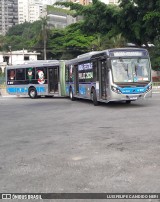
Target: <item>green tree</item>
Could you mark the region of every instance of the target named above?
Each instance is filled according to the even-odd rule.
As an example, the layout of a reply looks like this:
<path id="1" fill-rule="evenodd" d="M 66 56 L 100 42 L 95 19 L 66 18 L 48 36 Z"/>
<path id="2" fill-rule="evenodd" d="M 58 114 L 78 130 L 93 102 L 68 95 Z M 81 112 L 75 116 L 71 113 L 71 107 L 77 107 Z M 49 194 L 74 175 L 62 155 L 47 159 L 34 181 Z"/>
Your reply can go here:
<path id="1" fill-rule="evenodd" d="M 74 51 L 75 53 L 75 51 L 80 54 L 85 52 L 88 51 L 89 51 L 89 47 L 90 43 L 94 40 L 94 37 L 92 36 L 90 36 L 83 34 L 81 30 L 80 29 L 74 30 L 73 30 L 72 26 L 67 28 L 67 33 L 65 37 L 65 43 L 64 45 L 66 49 L 70 49 Z"/>
<path id="2" fill-rule="evenodd" d="M 47 26 L 47 22 L 48 18 L 47 17 L 43 17 L 42 19 L 41 17 L 41 27 L 40 36 L 40 40 L 44 41 L 43 42 L 43 50 L 44 60 L 46 60 L 46 47 L 48 35 L 49 30 Z"/>
<path id="3" fill-rule="evenodd" d="M 50 58 L 55 59 L 59 59 L 61 58 L 64 51 L 65 51 L 65 47 L 64 46 L 65 40 L 66 30 L 64 29 L 53 29 L 52 31 L 51 29 L 50 35 L 48 39 L 48 50 L 50 53 Z"/>
<path id="4" fill-rule="evenodd" d="M 118 35 L 111 37 L 108 36 L 110 35 L 102 35 L 98 34 L 95 39 L 95 41 L 94 39 L 91 43 L 92 50 L 100 51 L 101 50 L 115 48 L 125 47 L 126 45 L 126 41 L 124 37 L 123 38 L 121 34 L 118 34 Z"/>
<path id="5" fill-rule="evenodd" d="M 2 35 L 0 35 L 0 49 L 2 52 L 5 42 L 6 38 Z"/>
<path id="6" fill-rule="evenodd" d="M 66 29 L 60 30 L 57 29 L 53 30 L 49 40 L 48 47 L 52 53 L 54 58 L 65 59 L 67 59 L 75 57 L 79 54 L 86 53 L 84 52 L 90 51 L 90 44 L 95 38 L 92 36 L 88 36 L 83 34 L 80 30 L 75 28 L 78 25 L 74 24 L 67 27 Z"/>
<path id="7" fill-rule="evenodd" d="M 12 46 L 12 50 L 19 50 L 25 48 L 23 49 L 33 50 L 37 42 L 37 37 L 40 31 L 39 31 L 41 28 L 41 21 L 37 21 L 32 23 L 26 22 L 22 24 L 16 25 L 10 28 L 6 35 L 5 40 L 6 38 L 6 42 L 3 47 L 5 49 L 3 50 L 8 50 L 8 45 L 10 45 Z"/>
<path id="8" fill-rule="evenodd" d="M 151 12 L 149 11 L 154 11 L 158 5 L 155 4 L 155 0 L 148 0 L 144 1 L 136 0 L 121 0 L 119 17 L 118 24 L 120 31 L 123 35 L 129 41 L 134 43 L 139 46 L 143 44 L 145 44 L 147 48 L 150 41 L 152 44 L 157 35 L 156 32 L 156 23 L 153 23 L 153 21 L 146 20 L 146 13 Z"/>
<path id="9" fill-rule="evenodd" d="M 83 18 L 82 22 L 80 23 L 82 32 L 86 34 L 90 34 L 92 35 L 98 33 L 103 34 L 107 35 L 106 34 L 110 33 L 115 33 L 115 30 L 117 30 L 117 19 L 119 11 L 119 7 L 115 5 L 106 5 L 105 3 L 101 2 L 98 0 L 94 0 L 92 1 L 93 3 L 92 4 L 85 6 L 79 5 L 81 4 L 77 4 L 70 2 L 60 2 L 56 3 L 56 4 L 65 6 L 70 8 L 72 10 L 77 12 L 73 15 L 76 16 L 80 15 L 84 17 Z"/>
<path id="10" fill-rule="evenodd" d="M 26 29 L 30 28 L 31 24 L 32 23 L 26 22 L 24 22 L 24 23 L 16 25 L 11 27 L 6 34 L 6 36 L 11 36 L 15 35 L 16 36 L 20 36 L 24 33 L 24 29 Z"/>
<path id="11" fill-rule="evenodd" d="M 148 0 L 144 1 L 136 0 L 120 0 L 120 6 L 111 5 L 107 5 L 97 0 L 93 0 L 93 4 L 86 6 L 84 6 L 70 2 L 60 2 L 55 4 L 64 5 L 72 10 L 66 12 L 75 16 L 82 16 L 81 20 L 76 23 L 69 26 L 64 29 L 56 29 L 48 30 L 47 22 L 47 18 L 43 18 L 40 20 L 33 23 L 25 23 L 12 27 L 8 32 L 4 40 L 0 38 L 0 43 L 2 48 L 8 50 L 8 45 L 11 45 L 13 50 L 24 49 L 42 51 L 44 54 L 44 58 L 64 59 L 73 58 L 79 54 L 93 50 L 100 50 L 117 47 L 124 47 L 127 41 L 134 43 L 138 46 L 145 44 L 148 49 L 148 43 L 154 43 L 155 47 L 151 49 L 152 60 L 156 64 L 160 62 L 156 60 L 159 49 L 159 45 L 158 47 L 160 36 L 159 34 L 160 30 L 160 0 Z M 51 9 L 59 11 L 59 8 L 48 7 Z"/>

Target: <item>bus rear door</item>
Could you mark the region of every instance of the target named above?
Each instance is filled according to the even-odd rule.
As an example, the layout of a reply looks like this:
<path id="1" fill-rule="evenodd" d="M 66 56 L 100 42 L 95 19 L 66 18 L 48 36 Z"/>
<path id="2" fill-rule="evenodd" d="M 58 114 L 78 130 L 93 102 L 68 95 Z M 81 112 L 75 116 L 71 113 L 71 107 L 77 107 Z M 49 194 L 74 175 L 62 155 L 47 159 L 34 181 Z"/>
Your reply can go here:
<path id="1" fill-rule="evenodd" d="M 59 92 L 58 88 L 59 76 L 59 67 L 53 67 L 48 69 L 49 75 L 49 93 L 58 93 Z"/>
<path id="2" fill-rule="evenodd" d="M 78 65 L 75 65 L 73 69 L 74 69 L 74 93 L 75 95 L 79 95 L 79 80 L 78 69 Z"/>

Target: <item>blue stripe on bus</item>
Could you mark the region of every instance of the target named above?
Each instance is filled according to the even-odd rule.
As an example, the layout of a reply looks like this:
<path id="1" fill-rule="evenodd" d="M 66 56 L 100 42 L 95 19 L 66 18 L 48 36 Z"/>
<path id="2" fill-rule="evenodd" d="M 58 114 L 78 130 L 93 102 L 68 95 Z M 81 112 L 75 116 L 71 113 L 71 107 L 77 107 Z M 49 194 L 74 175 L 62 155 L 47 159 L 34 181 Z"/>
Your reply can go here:
<path id="1" fill-rule="evenodd" d="M 69 86 L 66 86 L 66 93 L 69 94 Z"/>
<path id="2" fill-rule="evenodd" d="M 79 86 L 79 94 L 84 95 L 86 94 L 86 87 L 84 86 Z M 66 94 L 69 94 L 69 86 L 66 86 Z M 72 87 L 72 91 L 74 92 L 74 87 Z"/>
<path id="3" fill-rule="evenodd" d="M 16 93 L 16 88 L 8 88 L 7 91 L 9 93 Z"/>
<path id="4" fill-rule="evenodd" d="M 7 88 L 7 92 L 12 94 L 15 93 L 13 94 L 19 93 L 23 93 L 21 94 L 25 93 L 28 93 L 28 88 L 26 87 L 20 87 L 22 88 L 18 87 L 9 87 L 11 88 Z M 42 93 L 46 92 L 46 91 L 45 87 L 36 87 L 37 93 Z"/>
<path id="5" fill-rule="evenodd" d="M 144 93 L 147 89 L 147 87 L 130 87 L 120 88 L 119 86 L 119 90 L 124 94 L 139 94 Z"/>
<path id="6" fill-rule="evenodd" d="M 36 87 L 36 89 L 38 93 L 42 93 L 46 92 L 46 91 L 45 87 Z"/>
<path id="7" fill-rule="evenodd" d="M 16 94 L 17 93 L 23 93 L 21 94 L 29 92 L 27 91 L 29 90 L 25 87 L 26 88 L 21 88 L 11 87 L 13 88 L 9 88 L 7 89 L 8 93 L 14 94 L 12 93 Z"/>
<path id="8" fill-rule="evenodd" d="M 86 93 L 86 88 L 84 87 L 79 87 L 79 93 L 83 95 L 87 94 Z"/>
<path id="9" fill-rule="evenodd" d="M 126 87 L 122 88 L 118 86 L 117 87 L 121 92 L 123 94 L 140 94 L 146 92 L 148 85 L 144 87 Z M 79 86 L 79 93 L 83 95 L 86 94 L 86 90 L 85 86 Z M 69 86 L 66 86 L 66 93 L 69 93 Z M 79 84 L 96 84 L 94 83 L 87 83 L 79 82 Z M 68 81 L 68 84 L 75 84 L 73 83 L 69 83 Z M 72 87 L 73 92 L 74 91 L 74 87 Z"/>
<path id="10" fill-rule="evenodd" d="M 28 89 L 26 88 L 16 88 L 17 93 L 27 93 L 28 91 Z"/>

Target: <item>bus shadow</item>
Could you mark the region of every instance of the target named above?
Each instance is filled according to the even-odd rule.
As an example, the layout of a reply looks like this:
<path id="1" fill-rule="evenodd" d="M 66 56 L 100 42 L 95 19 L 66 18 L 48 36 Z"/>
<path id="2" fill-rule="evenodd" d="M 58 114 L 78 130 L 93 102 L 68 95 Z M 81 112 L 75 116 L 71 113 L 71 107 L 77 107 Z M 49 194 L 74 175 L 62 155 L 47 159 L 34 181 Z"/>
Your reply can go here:
<path id="1" fill-rule="evenodd" d="M 144 101 L 133 101 L 129 104 L 128 104 L 124 101 L 116 101 L 114 102 L 105 103 L 103 102 L 99 102 L 98 106 L 96 107 L 100 107 L 115 108 L 139 108 L 146 107 L 150 105 L 150 102 Z M 87 103 L 93 105 L 93 102 L 90 100 L 77 98 L 75 102 L 85 103 L 85 104 Z"/>
<path id="2" fill-rule="evenodd" d="M 99 103 L 97 107 L 118 108 L 138 108 L 147 107 L 152 104 L 148 101 L 133 101 L 129 104 L 128 104 L 124 101 L 119 102 L 117 101 L 113 102 L 106 103 L 100 102 Z M 25 96 L 23 97 L 19 96 L 18 98 L 18 96 L 15 98 L 19 99 L 23 99 L 30 100 L 28 99 L 35 100 L 58 100 L 56 101 L 61 100 L 68 100 L 69 102 L 74 102 L 72 101 L 68 98 L 70 97 L 59 97 L 55 96 L 57 97 L 51 96 L 42 96 L 35 98 L 37 99 L 32 99 L 29 97 L 25 97 Z M 74 103 L 82 103 L 86 104 L 93 105 L 93 102 L 90 100 L 86 99 L 76 98 L 76 101 L 75 99 Z"/>
<path id="3" fill-rule="evenodd" d="M 34 100 L 47 99 L 47 100 L 50 99 L 57 99 L 55 100 L 60 99 L 66 99 L 66 97 L 59 97 L 55 96 L 57 97 L 51 96 L 38 96 L 37 98 L 33 99 L 29 98 L 31 97 L 25 96 L 18 96 L 14 98 L 23 99 L 27 99 Z"/>

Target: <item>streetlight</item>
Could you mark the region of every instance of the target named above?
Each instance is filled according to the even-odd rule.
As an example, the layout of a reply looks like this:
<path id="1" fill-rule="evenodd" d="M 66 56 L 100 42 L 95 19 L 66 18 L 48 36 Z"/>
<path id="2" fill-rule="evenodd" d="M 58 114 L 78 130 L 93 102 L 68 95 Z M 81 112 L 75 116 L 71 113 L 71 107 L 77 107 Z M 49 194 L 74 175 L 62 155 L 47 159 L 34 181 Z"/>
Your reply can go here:
<path id="1" fill-rule="evenodd" d="M 8 46 L 10 51 L 11 63 L 12 66 L 12 46 Z"/>

